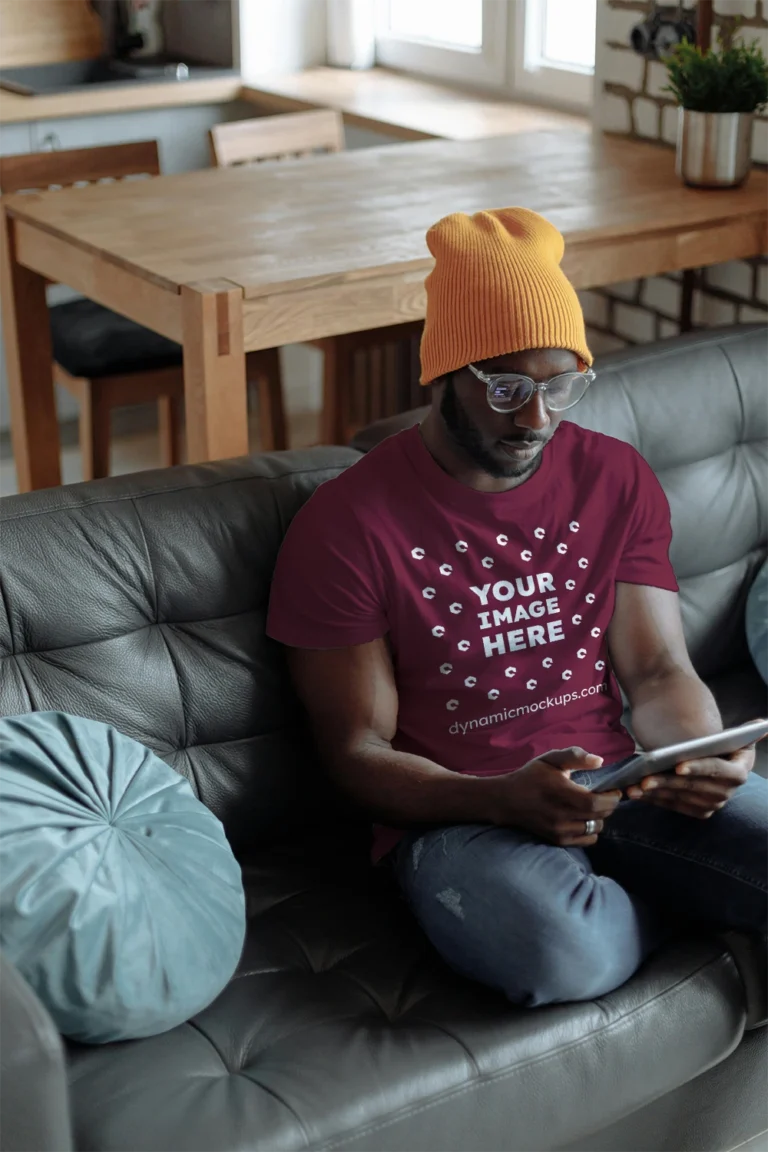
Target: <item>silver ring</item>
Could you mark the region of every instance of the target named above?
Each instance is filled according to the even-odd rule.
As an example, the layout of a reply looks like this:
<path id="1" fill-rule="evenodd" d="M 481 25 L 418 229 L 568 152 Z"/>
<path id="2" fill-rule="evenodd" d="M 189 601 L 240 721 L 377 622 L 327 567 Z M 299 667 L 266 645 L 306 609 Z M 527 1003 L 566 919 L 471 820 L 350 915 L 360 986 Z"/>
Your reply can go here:
<path id="1" fill-rule="evenodd" d="M 589 836 L 595 834 L 598 829 L 598 822 L 593 819 L 588 819 L 585 823 L 585 834 Z"/>

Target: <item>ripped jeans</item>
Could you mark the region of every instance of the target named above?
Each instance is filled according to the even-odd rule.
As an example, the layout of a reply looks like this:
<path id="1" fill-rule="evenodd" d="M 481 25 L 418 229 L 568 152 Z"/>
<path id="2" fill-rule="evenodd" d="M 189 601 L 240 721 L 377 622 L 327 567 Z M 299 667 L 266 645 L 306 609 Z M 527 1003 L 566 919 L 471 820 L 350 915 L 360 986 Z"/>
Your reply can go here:
<path id="1" fill-rule="evenodd" d="M 704 822 L 639 801 L 622 801 L 607 821 L 597 843 L 588 849 L 555 847 L 516 829 L 485 825 L 460 825 L 409 832 L 390 855 L 394 874 L 418 922 L 444 960 L 458 973 L 503 991 L 512 1002 L 527 1006 L 590 999 L 606 994 L 630 978 L 650 952 L 685 921 L 765 934 L 768 915 L 768 784 L 754 773 L 724 807 Z M 576 783 L 595 773 L 572 773 Z"/>

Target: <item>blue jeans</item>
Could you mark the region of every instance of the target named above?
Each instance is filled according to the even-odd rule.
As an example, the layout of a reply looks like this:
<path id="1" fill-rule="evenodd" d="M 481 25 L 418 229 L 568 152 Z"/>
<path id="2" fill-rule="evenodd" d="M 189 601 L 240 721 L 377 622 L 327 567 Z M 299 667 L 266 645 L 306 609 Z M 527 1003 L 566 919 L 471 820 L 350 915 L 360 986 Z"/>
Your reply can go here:
<path id="1" fill-rule="evenodd" d="M 768 784 L 754 773 L 719 812 L 703 822 L 641 801 L 622 801 L 606 823 L 597 844 L 587 849 L 556 847 L 512 828 L 472 824 L 409 832 L 392 853 L 393 870 L 405 897 L 425 933 L 447 964 L 463 975 L 503 991 L 512 1002 L 527 1006 L 590 999 L 609 993 L 630 978 L 646 957 L 684 921 L 765 934 L 768 915 Z M 572 780 L 582 782 L 596 773 L 573 773 Z"/>

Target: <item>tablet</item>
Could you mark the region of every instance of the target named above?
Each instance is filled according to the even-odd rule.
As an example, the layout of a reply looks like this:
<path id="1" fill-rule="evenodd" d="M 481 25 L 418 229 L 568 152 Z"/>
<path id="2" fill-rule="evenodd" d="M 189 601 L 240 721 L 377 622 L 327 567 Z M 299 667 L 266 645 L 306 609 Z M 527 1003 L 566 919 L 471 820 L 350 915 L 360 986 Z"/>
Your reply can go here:
<path id="1" fill-rule="evenodd" d="M 673 771 L 676 765 L 684 761 L 727 754 L 753 744 L 768 735 L 768 720 L 758 719 L 746 724 L 704 737 L 654 750 L 639 752 L 626 763 L 617 768 L 615 772 L 602 776 L 592 787 L 589 783 L 585 785 L 588 789 L 601 792 L 619 789 L 623 790 L 650 775 Z"/>

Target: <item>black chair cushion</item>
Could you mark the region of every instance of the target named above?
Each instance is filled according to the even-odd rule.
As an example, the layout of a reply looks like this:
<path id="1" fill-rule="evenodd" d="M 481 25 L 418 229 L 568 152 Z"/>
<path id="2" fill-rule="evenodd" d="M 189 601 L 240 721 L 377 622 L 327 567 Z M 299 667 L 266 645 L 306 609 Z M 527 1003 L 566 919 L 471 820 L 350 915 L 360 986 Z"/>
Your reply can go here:
<path id="1" fill-rule="evenodd" d="M 72 376 L 93 379 L 110 376 L 124 375 L 181 365 L 182 353 L 180 345 L 96 303 L 83 299 L 56 305 L 50 309 L 51 332 L 54 359 Z"/>

